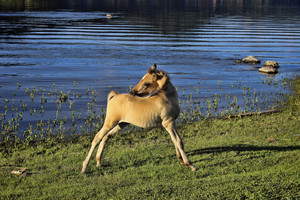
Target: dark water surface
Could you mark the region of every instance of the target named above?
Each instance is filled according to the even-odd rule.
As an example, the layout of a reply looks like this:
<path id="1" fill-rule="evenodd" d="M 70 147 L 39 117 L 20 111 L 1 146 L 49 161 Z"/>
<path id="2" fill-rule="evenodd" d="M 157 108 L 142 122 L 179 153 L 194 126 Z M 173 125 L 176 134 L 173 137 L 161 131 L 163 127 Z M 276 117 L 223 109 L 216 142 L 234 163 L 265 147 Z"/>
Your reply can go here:
<path id="1" fill-rule="evenodd" d="M 24 88 L 40 87 L 48 89 L 55 83 L 56 87 L 68 90 L 73 88 L 75 83 L 77 92 L 85 93 L 87 87 L 97 91 L 97 105 L 99 109 L 105 108 L 107 95 L 110 89 L 126 93 L 130 85 L 135 85 L 153 63 L 157 63 L 158 67 L 170 73 L 174 85 L 178 86 L 180 95 L 193 92 L 198 84 L 199 90 L 195 98 L 208 98 L 215 94 L 209 91 L 218 88 L 221 82 L 223 89 L 213 92 L 226 93 L 232 84 L 239 82 L 257 90 L 276 90 L 261 82 L 271 77 L 258 72 L 258 68 L 267 60 L 273 60 L 279 62 L 281 72 L 272 78 L 278 80 L 299 74 L 300 60 L 300 1 L 244 0 L 239 1 L 221 0 L 204 1 L 199 0 L 175 1 L 134 0 L 128 1 L 91 0 L 87 1 L 63 0 L 28 0 L 24 1 L 0 0 L 0 111 L 3 112 L 8 99 L 16 102 L 30 98 L 23 92 L 14 93 L 18 87 L 17 82 Z M 238 64 L 234 61 L 250 55 L 254 55 L 263 62 L 259 65 Z M 230 90 L 237 96 L 242 95 L 242 90 Z M 78 101 L 78 106 L 86 104 L 84 97 Z M 112 14 L 112 18 L 105 17 L 108 13 Z M 27 121 L 35 120 L 28 117 Z"/>

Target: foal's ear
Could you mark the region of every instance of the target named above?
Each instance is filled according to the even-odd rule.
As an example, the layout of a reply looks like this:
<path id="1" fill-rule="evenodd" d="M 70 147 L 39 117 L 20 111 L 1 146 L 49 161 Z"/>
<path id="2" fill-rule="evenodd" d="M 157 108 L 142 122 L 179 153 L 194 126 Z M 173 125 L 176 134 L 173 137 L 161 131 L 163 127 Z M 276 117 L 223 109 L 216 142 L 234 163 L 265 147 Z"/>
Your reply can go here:
<path id="1" fill-rule="evenodd" d="M 152 74 L 153 73 L 157 72 L 156 67 L 157 69 L 157 65 L 155 64 L 154 63 L 152 67 L 148 69 L 148 73 Z"/>
<path id="2" fill-rule="evenodd" d="M 161 89 L 165 89 L 167 87 L 167 83 L 169 80 L 169 76 L 165 73 L 161 71 L 159 71 L 157 75 L 157 82 L 159 86 L 160 91 Z"/>

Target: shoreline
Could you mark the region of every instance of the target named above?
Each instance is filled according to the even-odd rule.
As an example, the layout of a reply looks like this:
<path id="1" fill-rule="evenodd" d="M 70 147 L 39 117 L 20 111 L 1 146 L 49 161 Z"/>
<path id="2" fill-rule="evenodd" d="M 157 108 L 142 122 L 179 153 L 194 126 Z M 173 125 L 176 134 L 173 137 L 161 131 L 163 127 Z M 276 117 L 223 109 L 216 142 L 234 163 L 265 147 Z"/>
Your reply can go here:
<path id="1" fill-rule="evenodd" d="M 53 84 L 51 88 L 47 90 L 42 88 L 23 88 L 21 84 L 17 83 L 17 87 L 12 98 L 4 98 L 3 110 L 0 114 L 0 120 L 2 131 L 1 144 L 5 143 L 9 146 L 22 143 L 22 140 L 27 140 L 27 143 L 35 143 L 35 140 L 45 140 L 57 137 L 63 138 L 69 135 L 92 134 L 99 130 L 102 126 L 105 116 L 105 109 L 99 107 L 97 91 L 93 90 L 88 87 L 85 92 L 75 92 L 78 85 L 74 84 L 74 90 L 62 90 L 57 85 Z M 182 90 L 182 94 L 180 98 L 181 113 L 177 122 L 184 123 L 191 121 L 197 121 L 213 117 L 222 118 L 235 115 L 243 115 L 246 113 L 267 111 L 272 110 L 274 106 L 279 105 L 281 101 L 289 95 L 290 91 L 290 82 L 284 78 L 280 81 L 275 78 L 270 77 L 264 81 L 264 84 L 276 91 L 271 94 L 268 90 L 260 91 L 249 87 L 245 84 L 239 81 L 231 85 L 229 89 L 223 88 L 222 82 L 218 82 L 218 88 L 209 92 L 208 98 L 199 98 L 198 94 L 206 92 L 200 88 L 200 83 L 194 87 L 193 92 L 187 93 L 185 89 L 177 88 L 177 90 Z M 26 97 L 18 101 L 18 96 L 24 93 Z M 239 97 L 231 91 L 239 90 Z"/>

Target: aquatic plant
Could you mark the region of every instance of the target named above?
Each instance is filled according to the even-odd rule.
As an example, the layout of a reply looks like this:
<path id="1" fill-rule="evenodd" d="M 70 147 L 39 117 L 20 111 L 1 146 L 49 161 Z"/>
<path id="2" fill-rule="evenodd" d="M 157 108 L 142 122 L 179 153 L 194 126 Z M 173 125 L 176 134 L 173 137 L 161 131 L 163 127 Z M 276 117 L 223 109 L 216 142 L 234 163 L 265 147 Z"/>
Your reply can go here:
<path id="1" fill-rule="evenodd" d="M 101 128 L 105 117 L 105 109 L 97 106 L 97 91 L 93 90 L 89 86 L 85 90 L 78 90 L 79 83 L 74 82 L 74 88 L 67 90 L 60 88 L 54 83 L 48 88 L 27 87 L 23 89 L 21 83 L 17 82 L 15 91 L 13 91 L 11 96 L 3 98 L 0 103 L 1 107 L 0 114 L 1 140 L 1 145 L 17 145 L 21 143 L 33 144 L 39 141 L 46 141 L 53 137 L 61 140 L 70 135 L 83 134 L 93 134 Z M 205 80 L 202 85 L 200 81 L 191 89 L 177 87 L 180 97 L 181 114 L 178 120 L 182 123 L 193 121 L 201 120 L 213 117 L 224 117 L 239 113 L 252 112 L 266 110 L 271 106 L 278 105 L 289 93 L 290 82 L 288 78 L 278 78 L 269 76 L 263 79 L 262 84 L 271 87 L 276 88 L 277 92 L 262 91 L 247 86 L 247 82 L 242 82 L 240 78 L 234 83 L 230 82 L 230 87 L 225 88 L 225 84 L 221 81 L 216 81 L 217 89 L 209 89 L 208 96 L 204 98 L 199 95 L 205 90 Z M 129 85 L 129 89 L 133 86 Z"/>

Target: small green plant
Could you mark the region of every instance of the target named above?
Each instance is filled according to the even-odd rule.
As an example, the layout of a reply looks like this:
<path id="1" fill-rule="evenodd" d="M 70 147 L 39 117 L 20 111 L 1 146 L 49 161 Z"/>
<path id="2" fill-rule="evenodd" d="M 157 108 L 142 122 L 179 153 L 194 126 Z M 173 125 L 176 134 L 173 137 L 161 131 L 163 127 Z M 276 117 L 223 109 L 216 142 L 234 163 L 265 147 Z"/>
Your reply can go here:
<path id="1" fill-rule="evenodd" d="M 97 92 L 90 87 L 81 92 L 79 83 L 74 81 L 74 88 L 67 90 L 61 89 L 54 83 L 47 88 L 27 87 L 22 90 L 21 84 L 17 82 L 17 87 L 12 96 L 4 97 L 2 101 L 3 106 L 0 113 L 1 135 L 1 144 L 4 145 L 28 139 L 30 144 L 33 140 L 44 140 L 57 137 L 62 138 L 70 134 L 87 133 L 95 133 L 101 128 L 105 117 L 105 112 L 104 108 L 99 108 L 97 104 Z M 205 89 L 206 80 L 203 84 L 198 81 L 196 86 L 189 89 L 176 87 L 180 94 L 179 98 L 180 100 L 181 113 L 179 117 L 179 122 L 197 121 L 214 117 L 226 117 L 226 116 L 240 113 L 261 111 L 263 109 L 267 109 L 271 105 L 278 104 L 289 95 L 291 81 L 286 78 L 280 79 L 272 77 L 267 77 L 262 81 L 265 85 L 276 88 L 279 91 L 271 94 L 268 90 L 264 91 L 259 91 L 250 87 L 239 78 L 235 84 L 231 82 L 229 88 L 225 89 L 226 87 L 221 80 L 216 82 L 216 89 Z M 24 93 L 27 98 L 23 98 L 16 102 L 16 98 Z M 239 95 L 235 95 L 231 90 L 239 90 Z M 203 93 L 207 93 L 206 97 L 198 96 Z M 128 91 L 133 88 L 131 84 Z M 85 106 L 80 102 L 85 102 Z M 22 140 L 15 140 L 19 138 Z"/>

